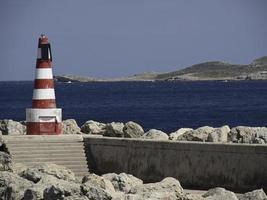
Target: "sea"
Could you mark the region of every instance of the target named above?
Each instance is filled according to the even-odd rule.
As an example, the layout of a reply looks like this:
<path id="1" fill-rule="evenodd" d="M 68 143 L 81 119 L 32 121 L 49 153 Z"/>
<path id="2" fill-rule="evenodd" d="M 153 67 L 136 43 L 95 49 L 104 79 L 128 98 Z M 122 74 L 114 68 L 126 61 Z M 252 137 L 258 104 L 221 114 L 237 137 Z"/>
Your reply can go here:
<path id="1" fill-rule="evenodd" d="M 56 95 L 57 107 L 63 109 L 63 119 L 75 119 L 80 126 L 88 120 L 93 120 L 105 123 L 112 122 L 124 122 L 133 121 L 139 123 L 146 131 L 153 128 L 169 133 L 183 127 L 195 128 L 205 126 L 219 127 L 223 125 L 228 125 L 231 127 L 243 125 L 244 126 L 267 126 L 267 81 L 230 81 L 226 82 L 220 81 L 186 82 L 101 82 L 79 83 L 56 83 L 55 87 L 56 91 Z M 33 87 L 33 82 L 16 81 L 18 82 L 0 82 L 0 119 L 12 119 L 17 121 L 21 121 L 25 120 L 25 109 L 31 107 Z"/>

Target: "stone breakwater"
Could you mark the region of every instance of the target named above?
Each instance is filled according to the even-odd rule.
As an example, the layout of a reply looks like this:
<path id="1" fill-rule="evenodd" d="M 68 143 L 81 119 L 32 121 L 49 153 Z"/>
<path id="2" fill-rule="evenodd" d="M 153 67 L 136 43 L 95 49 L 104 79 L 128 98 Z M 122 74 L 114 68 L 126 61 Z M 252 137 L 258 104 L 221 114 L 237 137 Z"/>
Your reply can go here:
<path id="1" fill-rule="evenodd" d="M 154 129 L 148 130 L 146 133 L 143 129 L 142 126 L 134 122 L 130 121 L 126 123 L 117 122 L 113 122 L 105 124 L 103 123 L 90 120 L 86 122 L 80 127 L 79 127 L 74 119 L 68 119 L 63 121 L 63 134 L 84 134 L 99 135 L 105 137 L 116 137 L 149 139 L 160 140 L 185 141 L 211 142 L 222 143 L 237 143 L 260 144 L 267 144 L 267 127 L 257 127 L 239 126 L 231 128 L 227 125 L 220 127 L 213 128 L 215 127 L 206 126 L 200 127 L 196 129 L 188 128 L 181 128 L 174 132 L 170 133 L 164 133 L 163 131 Z M 22 135 L 26 134 L 26 127 L 24 121 L 18 122 L 11 120 L 0 120 L 0 134 L 7 135 Z"/>

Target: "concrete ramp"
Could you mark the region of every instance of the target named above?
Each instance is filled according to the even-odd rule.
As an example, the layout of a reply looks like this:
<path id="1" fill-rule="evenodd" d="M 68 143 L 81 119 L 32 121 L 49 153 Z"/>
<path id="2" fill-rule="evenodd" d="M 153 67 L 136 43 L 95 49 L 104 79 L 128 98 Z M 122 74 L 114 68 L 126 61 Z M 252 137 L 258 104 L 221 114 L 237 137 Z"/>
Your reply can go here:
<path id="1" fill-rule="evenodd" d="M 23 135 L 21 136 L 3 136 L 4 141 L 5 140 L 8 150 L 12 156 L 14 163 L 21 163 L 25 165 L 30 165 L 40 163 L 52 163 L 64 166 L 73 171 L 78 178 L 85 175 L 89 173 L 84 147 L 83 137 L 78 135 L 52 135 L 37 135 L 34 136 L 30 135 Z"/>

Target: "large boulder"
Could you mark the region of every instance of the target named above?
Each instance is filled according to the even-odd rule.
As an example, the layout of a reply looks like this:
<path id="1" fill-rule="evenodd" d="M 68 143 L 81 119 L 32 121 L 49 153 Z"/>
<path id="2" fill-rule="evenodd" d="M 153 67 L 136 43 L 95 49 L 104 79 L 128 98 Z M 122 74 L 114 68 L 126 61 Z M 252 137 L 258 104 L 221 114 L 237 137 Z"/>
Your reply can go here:
<path id="1" fill-rule="evenodd" d="M 0 171 L 12 171 L 12 159 L 10 155 L 10 154 L 0 151 Z"/>
<path id="2" fill-rule="evenodd" d="M 257 189 L 259 190 L 255 190 L 251 192 L 248 192 L 239 196 L 238 199 L 241 200 L 267 200 L 267 196 L 263 190 L 264 189 Z"/>
<path id="3" fill-rule="evenodd" d="M 20 176 L 35 183 L 39 182 L 42 178 L 42 177 L 46 175 L 50 175 L 55 177 L 58 179 L 60 179 L 68 181 L 76 181 L 74 173 L 70 170 L 63 166 L 58 165 L 49 163 L 42 163 L 40 164 L 32 165 L 19 173 Z"/>
<path id="4" fill-rule="evenodd" d="M 147 139 L 162 140 L 168 140 L 169 138 L 169 136 L 165 133 L 159 130 L 155 129 L 151 129 L 143 135 L 143 138 Z"/>
<path id="5" fill-rule="evenodd" d="M 240 126 L 232 128 L 228 136 L 230 142 L 241 143 L 267 143 L 267 128 L 265 127 L 251 127 L 243 126 Z"/>
<path id="6" fill-rule="evenodd" d="M 76 182 L 71 182 L 61 179 L 59 179 L 53 176 L 49 175 L 46 175 L 42 177 L 42 178 L 36 185 L 40 187 L 41 189 L 42 187 L 44 188 L 43 192 L 43 196 L 44 200 L 62 200 L 66 198 L 64 197 L 76 196 L 81 194 L 81 191 L 80 184 L 74 183 Z"/>
<path id="7" fill-rule="evenodd" d="M 88 120 L 90 121 L 84 122 L 86 123 L 82 125 L 81 130 L 83 133 L 88 134 L 103 135 L 105 133 L 106 129 L 106 124 L 98 122 L 92 120 Z"/>
<path id="8" fill-rule="evenodd" d="M 81 186 L 81 190 L 82 194 L 86 196 L 89 200 L 101 200 L 99 199 L 104 200 L 111 200 L 112 198 L 112 196 L 106 191 L 102 188 L 93 184 L 89 181 L 84 183 Z"/>
<path id="9" fill-rule="evenodd" d="M 194 129 L 190 128 L 181 128 L 177 130 L 178 131 L 173 132 L 169 135 L 169 139 L 172 140 L 176 140 L 180 137 L 186 132 L 188 131 L 192 131 Z"/>
<path id="10" fill-rule="evenodd" d="M 230 127 L 226 125 L 218 128 L 215 128 L 214 131 L 211 132 L 208 136 L 207 141 L 212 142 L 219 142 L 226 143 L 228 140 L 228 135 L 230 132 Z"/>
<path id="11" fill-rule="evenodd" d="M 138 185 L 132 188 L 128 193 L 134 195 L 132 199 L 146 199 L 161 200 L 165 199 L 172 200 L 176 200 L 180 197 L 181 197 L 183 193 L 183 189 L 180 184 L 178 180 L 177 180 L 173 178 L 169 177 L 164 179 L 161 182 Z"/>
<path id="12" fill-rule="evenodd" d="M 216 187 L 218 188 L 214 188 L 209 190 L 204 194 L 201 196 L 205 198 L 205 200 L 238 200 L 237 196 L 233 192 L 226 190 L 227 189 Z"/>
<path id="13" fill-rule="evenodd" d="M 32 187 L 33 183 L 15 174 L 10 172 L 4 171 L 5 172 L 0 172 L 0 199 L 6 199 L 13 200 L 22 199 L 24 195 L 25 190 Z"/>
<path id="14" fill-rule="evenodd" d="M 129 138 L 138 138 L 144 135 L 144 131 L 142 127 L 138 124 L 134 122 L 130 121 L 126 123 L 123 129 L 124 137 Z"/>
<path id="15" fill-rule="evenodd" d="M 67 197 L 79 196 L 83 196 L 81 193 L 80 184 L 77 183 L 73 181 L 68 181 L 61 179 L 59 179 L 53 175 L 43 174 L 40 180 L 35 184 L 31 187 L 26 190 L 24 194 L 24 199 L 34 200 L 37 199 L 53 200 L 64 199 Z"/>
<path id="16" fill-rule="evenodd" d="M 117 174 L 113 173 L 110 173 L 102 175 L 103 178 L 109 180 L 113 185 L 116 191 L 120 191 L 125 193 L 129 192 L 131 188 L 138 185 L 142 185 L 143 183 L 143 181 L 137 178 L 132 175 L 124 173 Z"/>
<path id="17" fill-rule="evenodd" d="M 110 180 L 104 178 L 95 174 L 91 173 L 92 174 L 89 174 L 83 177 L 82 182 L 82 184 L 87 183 L 89 183 L 93 185 L 101 188 L 107 192 L 110 196 L 113 196 L 114 192 L 115 194 L 115 189 L 113 185 Z"/>
<path id="18" fill-rule="evenodd" d="M 209 134 L 214 131 L 214 128 L 213 127 L 205 126 L 203 127 L 201 127 L 195 130 L 188 131 L 187 130 L 184 134 L 177 138 L 177 140 L 194 141 L 207 141 Z"/>
<path id="19" fill-rule="evenodd" d="M 80 127 L 79 127 L 74 119 L 68 119 L 63 121 L 62 120 L 63 126 L 63 134 L 81 134 L 81 130 Z"/>
<path id="20" fill-rule="evenodd" d="M 105 130 L 104 136 L 113 137 L 123 137 L 124 133 L 123 132 L 124 124 L 119 122 L 111 122 L 113 123 L 108 123 L 106 126 L 106 132 Z"/>
<path id="21" fill-rule="evenodd" d="M 21 124 L 21 123 L 16 121 L 5 119 L 4 120 L 0 120 L 0 131 L 1 131 L 3 135 L 25 135 L 26 133 L 26 126 Z"/>

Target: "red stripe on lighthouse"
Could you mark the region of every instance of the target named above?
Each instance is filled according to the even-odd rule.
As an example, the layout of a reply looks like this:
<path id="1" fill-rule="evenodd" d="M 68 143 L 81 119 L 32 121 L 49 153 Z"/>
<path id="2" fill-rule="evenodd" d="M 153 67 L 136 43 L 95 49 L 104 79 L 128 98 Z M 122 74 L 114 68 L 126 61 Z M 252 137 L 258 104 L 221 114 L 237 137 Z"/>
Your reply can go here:
<path id="1" fill-rule="evenodd" d="M 56 108 L 56 103 L 55 99 L 48 99 L 44 100 L 44 99 L 42 100 L 33 100 L 32 103 L 32 108 Z"/>
<path id="2" fill-rule="evenodd" d="M 53 79 L 35 79 L 34 86 L 35 89 L 43 89 L 50 88 L 54 88 L 54 83 Z"/>
<path id="3" fill-rule="evenodd" d="M 62 125 L 61 123 L 49 122 L 27 122 L 27 134 L 30 135 L 57 135 L 61 134 L 62 130 Z"/>
<path id="4" fill-rule="evenodd" d="M 37 60 L 36 63 L 36 68 L 51 68 L 51 61 L 39 60 Z"/>

